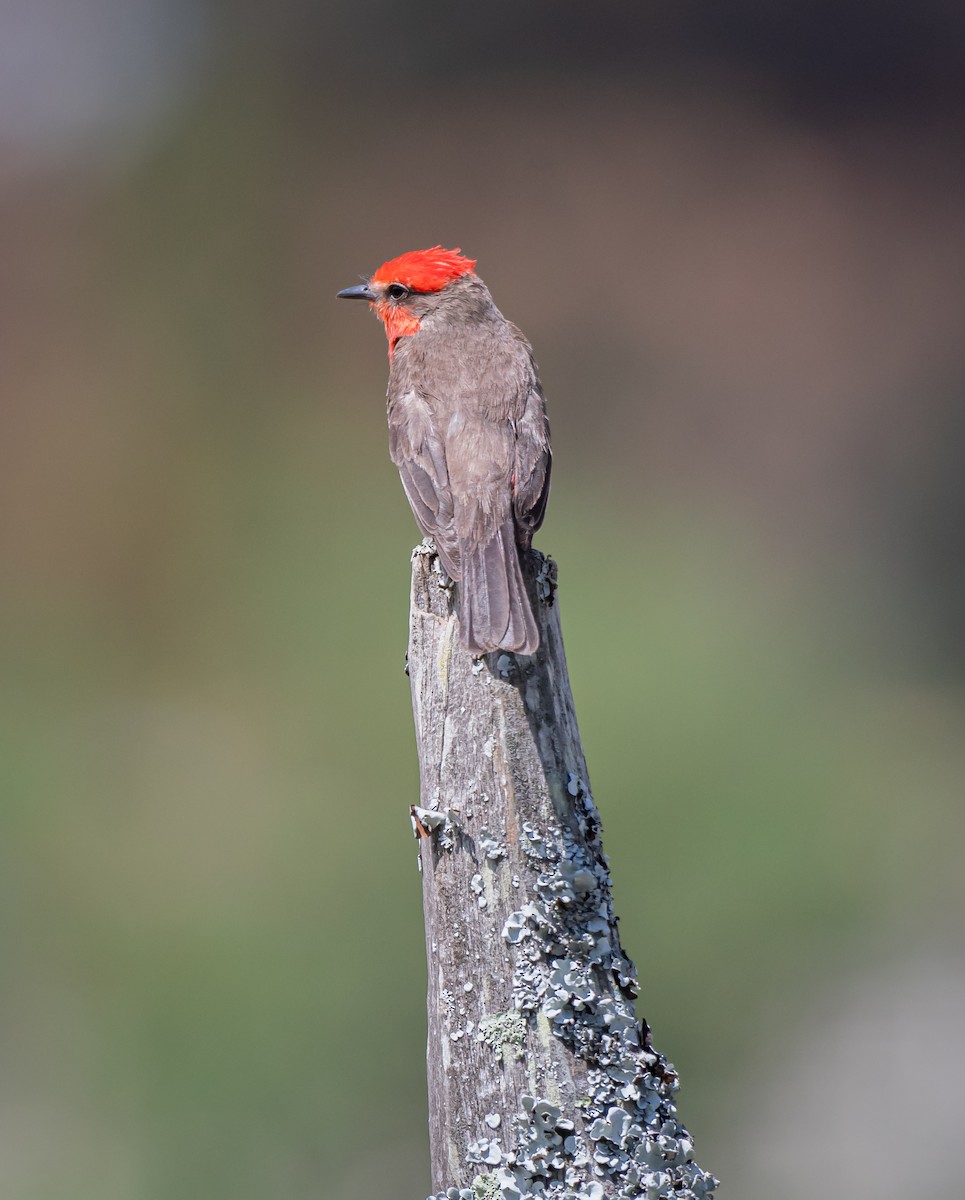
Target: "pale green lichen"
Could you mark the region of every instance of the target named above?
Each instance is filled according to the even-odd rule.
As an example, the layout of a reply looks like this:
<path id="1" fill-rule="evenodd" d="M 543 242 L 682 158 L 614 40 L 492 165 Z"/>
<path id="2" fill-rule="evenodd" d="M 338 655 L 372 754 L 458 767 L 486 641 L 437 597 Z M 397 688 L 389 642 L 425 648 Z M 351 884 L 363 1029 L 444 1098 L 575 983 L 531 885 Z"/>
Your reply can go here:
<path id="1" fill-rule="evenodd" d="M 487 860 L 494 861 L 498 860 L 506 856 L 507 851 L 504 845 L 484 828 L 480 832 L 480 847 L 484 854 Z"/>
<path id="2" fill-rule="evenodd" d="M 519 1012 L 512 1010 L 506 1012 L 488 1015 L 480 1019 L 478 1027 L 478 1040 L 490 1046 L 500 1061 L 518 1060 L 522 1058 L 526 1032 L 526 1018 Z"/>
<path id="3" fill-rule="evenodd" d="M 471 1181 L 471 1190 L 475 1200 L 501 1200 L 502 1191 L 499 1182 L 494 1173 L 488 1173 L 484 1175 L 478 1175 Z"/>

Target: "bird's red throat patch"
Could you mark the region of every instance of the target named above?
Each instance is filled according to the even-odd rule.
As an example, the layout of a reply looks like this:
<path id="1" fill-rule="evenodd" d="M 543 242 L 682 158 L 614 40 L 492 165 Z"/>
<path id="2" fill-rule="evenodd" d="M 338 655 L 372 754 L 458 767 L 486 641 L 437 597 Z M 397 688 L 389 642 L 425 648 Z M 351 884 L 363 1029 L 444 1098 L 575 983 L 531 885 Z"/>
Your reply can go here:
<path id="1" fill-rule="evenodd" d="M 437 245 L 428 249 L 408 252 L 384 263 L 371 276 L 370 283 L 383 284 L 399 283 L 415 292 L 430 293 L 439 291 L 450 283 L 473 270 L 477 262 L 462 255 L 460 249 L 449 250 Z M 373 308 L 384 324 L 389 345 L 390 360 L 400 338 L 417 333 L 420 323 L 418 317 L 402 306 L 389 304 L 385 299 L 373 303 Z"/>
<path id="2" fill-rule="evenodd" d="M 376 314 L 383 322 L 389 346 L 388 354 L 391 360 L 396 345 L 401 337 L 412 335 L 418 331 L 420 324 L 419 318 L 405 308 L 390 304 L 383 300 L 372 304 Z"/>

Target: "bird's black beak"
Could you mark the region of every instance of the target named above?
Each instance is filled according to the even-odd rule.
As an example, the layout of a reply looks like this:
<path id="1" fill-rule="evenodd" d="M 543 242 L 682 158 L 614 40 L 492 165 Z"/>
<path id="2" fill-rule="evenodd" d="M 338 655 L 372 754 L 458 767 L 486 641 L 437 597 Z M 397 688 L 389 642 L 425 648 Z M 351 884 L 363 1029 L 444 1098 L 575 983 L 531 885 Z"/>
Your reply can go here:
<path id="1" fill-rule="evenodd" d="M 337 298 L 350 299 L 362 299 L 370 301 L 376 301 L 376 296 L 367 283 L 363 283 L 352 287 L 345 288 L 337 293 Z"/>

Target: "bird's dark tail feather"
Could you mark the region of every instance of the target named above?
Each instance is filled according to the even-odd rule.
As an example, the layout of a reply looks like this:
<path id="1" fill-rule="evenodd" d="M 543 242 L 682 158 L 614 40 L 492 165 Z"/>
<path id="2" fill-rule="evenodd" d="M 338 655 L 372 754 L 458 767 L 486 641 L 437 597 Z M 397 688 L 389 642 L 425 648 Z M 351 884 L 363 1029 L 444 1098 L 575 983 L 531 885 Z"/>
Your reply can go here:
<path id="1" fill-rule="evenodd" d="M 471 652 L 479 655 L 499 650 L 527 655 L 535 653 L 539 643 L 539 635 L 523 576 L 513 523 L 510 519 L 500 527 L 490 541 L 477 548 L 462 547 L 462 578 L 460 586 L 459 615 L 462 644 Z"/>

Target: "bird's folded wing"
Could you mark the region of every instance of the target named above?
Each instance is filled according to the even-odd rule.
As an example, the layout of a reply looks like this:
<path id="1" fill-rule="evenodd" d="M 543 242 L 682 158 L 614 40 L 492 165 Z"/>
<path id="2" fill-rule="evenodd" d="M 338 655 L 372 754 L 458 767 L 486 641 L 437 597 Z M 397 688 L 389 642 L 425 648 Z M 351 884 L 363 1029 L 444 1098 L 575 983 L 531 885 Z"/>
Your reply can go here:
<path id="1" fill-rule="evenodd" d="M 390 424 L 390 454 L 399 471 L 403 486 L 417 523 L 423 534 L 433 539 L 443 565 L 451 578 L 458 580 L 460 576 L 460 565 L 458 549 L 453 527 L 453 505 L 444 446 L 435 433 L 428 430 L 419 445 L 412 445 L 403 427 Z"/>
<path id="2" fill-rule="evenodd" d="M 549 494 L 551 470 L 550 432 L 542 392 L 538 381 L 533 378 L 521 417 L 514 423 L 516 432 L 513 499 L 514 513 L 519 530 L 531 536 L 540 526 L 543 520 Z"/>

